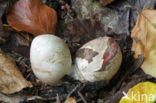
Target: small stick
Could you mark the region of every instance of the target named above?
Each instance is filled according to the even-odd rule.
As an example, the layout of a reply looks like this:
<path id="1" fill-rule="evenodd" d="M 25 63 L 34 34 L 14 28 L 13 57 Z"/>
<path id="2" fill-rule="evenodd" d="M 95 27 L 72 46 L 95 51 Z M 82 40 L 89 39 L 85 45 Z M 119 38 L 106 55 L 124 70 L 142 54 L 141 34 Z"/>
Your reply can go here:
<path id="1" fill-rule="evenodd" d="M 56 99 L 56 97 L 51 97 L 49 98 L 43 98 L 44 101 L 48 101 L 46 100 L 51 101 L 57 100 Z"/>
<path id="2" fill-rule="evenodd" d="M 27 72 L 30 73 L 32 70 L 32 68 L 28 68 Z"/>
<path id="3" fill-rule="evenodd" d="M 137 0 L 138 9 L 142 10 L 141 9 L 141 7 L 140 0 Z"/>
<path id="4" fill-rule="evenodd" d="M 61 103 L 61 101 L 59 95 L 57 93 L 56 99 L 56 103 Z"/>
<path id="5" fill-rule="evenodd" d="M 72 93 L 76 91 L 76 90 L 79 86 L 79 83 L 68 95 L 66 99 L 68 99 L 72 94 Z"/>
<path id="6" fill-rule="evenodd" d="M 148 0 L 146 4 L 145 4 L 143 9 L 146 10 L 144 9 L 149 9 L 152 3 L 152 0 Z"/>
<path id="7" fill-rule="evenodd" d="M 27 80 L 30 76 L 31 74 L 31 70 L 26 77 Z"/>
<path id="8" fill-rule="evenodd" d="M 84 103 L 88 103 L 87 102 L 79 90 L 78 93 Z"/>

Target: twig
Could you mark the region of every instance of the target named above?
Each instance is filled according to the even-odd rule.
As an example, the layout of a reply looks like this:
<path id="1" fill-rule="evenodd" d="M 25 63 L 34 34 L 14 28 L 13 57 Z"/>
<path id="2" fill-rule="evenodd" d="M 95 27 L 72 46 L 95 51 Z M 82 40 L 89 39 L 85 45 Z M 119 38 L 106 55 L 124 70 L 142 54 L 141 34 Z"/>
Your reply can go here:
<path id="1" fill-rule="evenodd" d="M 141 7 L 140 0 L 137 0 L 138 9 L 142 10 L 141 9 Z"/>
<path id="2" fill-rule="evenodd" d="M 151 21 L 151 20 L 146 17 L 142 12 L 142 11 L 135 7 L 136 6 L 129 5 L 125 5 L 125 9 L 126 7 L 131 8 L 135 10 L 139 13 L 139 15 L 143 16 L 151 25 L 155 28 L 155 27 Z"/>
<path id="3" fill-rule="evenodd" d="M 30 71 L 26 77 L 27 80 L 30 76 L 31 74 L 31 73 Z"/>
<path id="4" fill-rule="evenodd" d="M 56 103 L 61 103 L 61 101 L 59 95 L 57 93 L 56 99 Z"/>
<path id="5" fill-rule="evenodd" d="M 76 89 L 81 85 L 77 84 L 79 85 L 75 85 L 77 86 L 73 88 L 73 89 L 68 95 L 66 99 L 70 97 L 72 94 L 73 93 L 77 90 Z"/>
<path id="6" fill-rule="evenodd" d="M 0 37 L 0 41 L 5 42 L 6 40 L 4 38 Z"/>
<path id="7" fill-rule="evenodd" d="M 40 99 L 38 100 L 43 100 L 43 98 L 39 96 L 17 96 L 19 95 L 13 96 L 8 96 L 0 93 L 0 101 L 10 103 L 18 103 L 23 100 L 26 100 L 27 102 L 33 100 Z"/>
<path id="8" fill-rule="evenodd" d="M 143 9 L 149 9 L 152 3 L 152 0 L 148 0 L 146 4 L 145 4 Z"/>
<path id="9" fill-rule="evenodd" d="M 83 100 L 80 98 L 75 101 L 78 103 L 82 101 Z"/>
<path id="10" fill-rule="evenodd" d="M 114 88 L 112 91 L 112 96 L 117 90 L 118 89 L 119 89 L 124 81 L 128 78 L 128 76 L 133 74 L 135 71 L 136 73 L 136 71 L 142 64 L 144 60 L 143 56 L 141 54 L 140 56 L 139 54 L 138 59 L 135 60 L 134 63 L 130 68 L 130 69 L 127 70 L 129 71 L 126 71 L 123 77 L 124 78 L 121 78 L 119 82 Z"/>
<path id="11" fill-rule="evenodd" d="M 43 98 L 43 101 L 52 101 L 56 100 L 56 97 L 51 97 L 47 98 Z"/>
<path id="12" fill-rule="evenodd" d="M 136 10 L 140 15 L 142 11 L 134 6 L 130 5 L 125 5 L 124 8 L 131 8 L 135 10 Z"/>
<path id="13" fill-rule="evenodd" d="M 84 103 L 88 103 L 87 102 L 79 90 L 78 93 Z"/>

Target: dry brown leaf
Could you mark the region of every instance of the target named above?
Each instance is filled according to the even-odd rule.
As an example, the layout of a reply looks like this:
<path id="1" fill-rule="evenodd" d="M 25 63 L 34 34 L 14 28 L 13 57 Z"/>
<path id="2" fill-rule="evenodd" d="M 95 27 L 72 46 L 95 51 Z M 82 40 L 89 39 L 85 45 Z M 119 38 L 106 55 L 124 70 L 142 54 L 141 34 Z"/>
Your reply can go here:
<path id="1" fill-rule="evenodd" d="M 11 57 L 6 54 L 0 49 L 0 92 L 8 94 L 14 93 L 19 91 L 26 87 L 32 87 L 32 84 L 25 79 L 20 72 Z"/>
<path id="2" fill-rule="evenodd" d="M 65 102 L 66 103 L 77 103 L 75 99 L 76 98 L 70 97 L 68 97 Z"/>
<path id="3" fill-rule="evenodd" d="M 44 4 L 39 0 L 20 0 L 14 4 L 12 8 L 9 9 L 7 16 L 7 20 L 9 24 L 10 25 L 15 29 L 19 31 L 25 31 L 31 33 L 35 35 L 45 34 L 46 33 L 55 34 L 55 32 L 57 21 L 57 16 L 56 11 L 52 8 L 51 8 Z"/>
<path id="4" fill-rule="evenodd" d="M 156 77 L 156 62 L 155 64 L 156 58 L 156 10 L 143 10 L 141 14 L 138 15 L 137 21 L 135 27 L 133 28 L 131 36 L 133 40 L 132 51 L 136 52 L 135 53 L 134 57 L 137 58 L 139 57 L 137 56 L 141 54 L 143 55 L 145 59 L 141 67 L 144 71 L 144 72 L 153 76 L 154 77 Z"/>

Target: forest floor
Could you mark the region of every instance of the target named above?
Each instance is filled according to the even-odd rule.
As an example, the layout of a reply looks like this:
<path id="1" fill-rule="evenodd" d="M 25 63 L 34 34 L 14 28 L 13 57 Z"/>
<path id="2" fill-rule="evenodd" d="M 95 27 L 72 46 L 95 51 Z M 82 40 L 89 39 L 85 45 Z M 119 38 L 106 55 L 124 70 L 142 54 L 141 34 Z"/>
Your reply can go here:
<path id="1" fill-rule="evenodd" d="M 131 51 L 132 45 L 131 32 L 136 22 L 138 14 L 139 14 L 137 10 L 142 11 L 145 5 L 152 9 L 156 9 L 155 0 L 153 0 L 151 5 L 146 4 L 148 0 L 115 0 L 111 3 L 105 6 L 101 6 L 97 12 L 92 10 L 96 7 L 88 7 L 88 12 L 91 12 L 85 17 L 81 11 L 81 6 L 78 0 L 41 0 L 48 6 L 55 9 L 57 13 L 58 19 L 58 23 L 56 29 L 56 35 L 64 39 L 70 48 L 73 57 L 74 59 L 75 53 L 79 47 L 90 40 L 94 39 L 100 36 L 109 36 L 114 38 L 118 43 L 120 47 L 122 52 L 123 58 L 121 66 L 119 70 L 113 78 L 109 81 L 101 81 L 92 83 L 88 83 L 84 84 L 79 81 L 73 80 L 70 76 L 66 76 L 61 80 L 63 81 L 55 86 L 46 85 L 42 83 L 36 78 L 31 69 L 29 55 L 30 46 L 31 42 L 34 37 L 33 35 L 24 31 L 17 31 L 8 25 L 6 17 L 8 9 L 13 5 L 15 1 L 10 3 L 11 0 L 0 0 L 0 37 L 5 40 L 0 40 L 0 48 L 6 53 L 12 56 L 24 77 L 33 84 L 33 88 L 26 88 L 16 93 L 8 95 L 4 94 L 0 94 L 0 101 L 4 102 L 15 101 L 11 103 L 64 103 L 68 97 L 75 99 L 77 103 L 118 103 L 123 96 L 123 92 L 127 92 L 128 90 L 139 82 L 148 81 L 156 82 L 156 79 L 144 73 L 140 67 L 143 61 L 143 57 L 141 56 L 137 59 L 133 59 L 133 52 Z M 88 1 L 94 3 L 100 2 L 100 0 L 92 0 Z M 103 16 L 105 20 L 98 17 Z M 70 103 L 75 103 L 74 101 Z"/>

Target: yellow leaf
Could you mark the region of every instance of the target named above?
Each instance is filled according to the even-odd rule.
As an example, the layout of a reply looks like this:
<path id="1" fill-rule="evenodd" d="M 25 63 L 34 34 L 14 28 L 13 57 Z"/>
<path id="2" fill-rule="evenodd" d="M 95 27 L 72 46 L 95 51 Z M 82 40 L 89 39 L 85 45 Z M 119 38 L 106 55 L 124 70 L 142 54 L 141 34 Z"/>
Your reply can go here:
<path id="1" fill-rule="evenodd" d="M 144 61 L 141 67 L 145 73 L 154 76 L 152 77 L 156 77 L 156 62 L 155 64 L 156 58 L 156 28 L 155 30 L 156 26 L 156 10 L 143 10 L 138 16 L 136 24 L 132 31 L 131 38 L 132 36 L 133 43 L 132 47 L 132 51 L 136 52 L 135 53 L 134 57 L 137 58 L 139 54 L 141 54 L 143 55 L 145 60 Z"/>
<path id="2" fill-rule="evenodd" d="M 143 83 L 138 83 L 137 85 L 132 88 L 130 88 L 127 94 L 123 94 L 126 95 L 121 99 L 119 103 L 155 103 L 156 99 L 156 84 L 151 82 L 141 82 Z"/>

